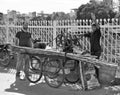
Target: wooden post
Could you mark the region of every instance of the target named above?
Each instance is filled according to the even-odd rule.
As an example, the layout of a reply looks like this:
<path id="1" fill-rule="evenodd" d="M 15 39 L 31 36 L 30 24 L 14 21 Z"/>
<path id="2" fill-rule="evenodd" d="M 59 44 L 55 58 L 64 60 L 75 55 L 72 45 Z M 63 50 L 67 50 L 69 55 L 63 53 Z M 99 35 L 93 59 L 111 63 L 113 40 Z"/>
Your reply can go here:
<path id="1" fill-rule="evenodd" d="M 87 85 L 87 81 L 85 76 L 84 63 L 85 62 L 82 62 L 79 60 L 80 73 L 80 76 L 82 84 L 83 90 L 87 90 L 88 89 Z"/>

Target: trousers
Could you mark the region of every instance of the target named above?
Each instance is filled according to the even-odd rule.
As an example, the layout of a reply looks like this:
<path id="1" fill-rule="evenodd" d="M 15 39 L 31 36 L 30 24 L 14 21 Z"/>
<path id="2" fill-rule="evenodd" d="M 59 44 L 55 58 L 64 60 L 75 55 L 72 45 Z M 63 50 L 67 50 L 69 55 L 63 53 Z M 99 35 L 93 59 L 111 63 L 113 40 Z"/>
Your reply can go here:
<path id="1" fill-rule="evenodd" d="M 17 54 L 17 61 L 16 68 L 17 72 L 20 72 L 22 69 L 24 72 L 25 66 L 28 62 L 29 64 L 29 56 L 26 54 L 21 54 L 20 52 L 18 53 Z"/>

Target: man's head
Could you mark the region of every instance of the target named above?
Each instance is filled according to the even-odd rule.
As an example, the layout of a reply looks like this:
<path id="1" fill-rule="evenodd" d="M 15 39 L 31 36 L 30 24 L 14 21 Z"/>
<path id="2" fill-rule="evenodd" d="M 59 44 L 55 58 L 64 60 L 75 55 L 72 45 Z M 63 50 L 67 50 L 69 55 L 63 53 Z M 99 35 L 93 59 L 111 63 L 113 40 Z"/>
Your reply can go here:
<path id="1" fill-rule="evenodd" d="M 97 27 L 97 25 L 96 24 L 92 24 L 91 28 L 92 26 L 92 30 L 93 32 L 96 31 Z"/>
<path id="2" fill-rule="evenodd" d="M 28 29 L 28 23 L 26 21 L 23 25 L 23 29 L 26 30 Z"/>

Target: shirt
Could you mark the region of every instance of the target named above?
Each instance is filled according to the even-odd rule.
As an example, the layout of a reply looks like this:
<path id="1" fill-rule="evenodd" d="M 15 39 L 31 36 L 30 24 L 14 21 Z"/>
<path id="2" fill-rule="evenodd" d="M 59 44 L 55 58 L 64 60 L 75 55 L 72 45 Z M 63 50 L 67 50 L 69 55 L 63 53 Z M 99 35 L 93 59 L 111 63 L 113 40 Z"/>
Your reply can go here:
<path id="1" fill-rule="evenodd" d="M 16 36 L 19 40 L 19 46 L 30 47 L 31 47 L 31 39 L 30 41 L 31 37 L 31 34 L 28 32 L 24 32 L 23 30 L 18 32 L 17 32 Z"/>
<path id="2" fill-rule="evenodd" d="M 100 28 L 97 28 L 99 29 L 95 29 L 97 30 L 91 33 L 90 32 L 83 35 L 86 37 L 89 37 L 90 39 L 90 43 L 91 47 L 90 45 L 91 49 L 91 52 L 96 52 L 101 51 L 100 40 L 101 35 Z"/>

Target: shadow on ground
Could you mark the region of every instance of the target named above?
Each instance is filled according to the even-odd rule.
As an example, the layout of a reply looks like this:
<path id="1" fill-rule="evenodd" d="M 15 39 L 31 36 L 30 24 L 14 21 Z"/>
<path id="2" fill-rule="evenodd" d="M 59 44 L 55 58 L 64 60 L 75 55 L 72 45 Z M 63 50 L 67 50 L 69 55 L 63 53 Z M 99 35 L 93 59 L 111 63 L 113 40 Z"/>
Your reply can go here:
<path id="1" fill-rule="evenodd" d="M 10 92 L 17 93 L 25 95 L 108 95 L 110 94 L 106 94 L 106 90 L 101 88 L 102 89 L 88 90 L 90 91 L 75 90 L 70 87 L 67 87 L 63 86 L 59 88 L 52 88 L 47 85 L 44 83 L 32 84 L 28 82 L 30 81 L 25 80 L 27 81 L 23 81 L 17 80 L 9 86 L 11 87 L 4 90 L 7 92 Z"/>
<path id="2" fill-rule="evenodd" d="M 48 85 L 44 83 L 40 83 L 34 84 L 30 83 L 28 80 L 22 81 L 18 79 L 16 80 L 13 78 L 16 71 L 15 70 L 12 65 L 12 63 L 9 67 L 5 68 L 0 66 L 0 69 L 1 77 L 3 77 L 7 79 L 2 79 L 2 81 L 0 81 L 1 82 L 2 82 L 8 85 L 4 90 L 5 93 L 9 93 L 4 95 L 19 95 L 19 94 L 22 95 L 120 95 L 120 88 L 119 84 L 118 86 L 108 86 L 97 89 L 86 91 L 72 89 L 71 87 L 67 86 L 63 86 L 59 88 L 56 89 L 54 88 L 49 87 Z M 13 79 L 12 80 L 11 82 L 6 80 L 10 79 L 9 80 Z M 8 78 L 8 73 L 10 73 L 9 76 Z M 0 92 L 0 95 L 3 95 L 5 94 L 1 94 Z M 11 94 L 12 93 L 14 94 Z"/>
<path id="3" fill-rule="evenodd" d="M 78 95 L 78 91 L 71 91 L 67 88 L 66 87 L 62 87 L 57 89 L 48 87 L 45 83 L 32 84 L 27 81 L 23 81 L 17 80 L 9 86 L 11 87 L 4 90 L 7 92 L 11 92 L 18 93 L 26 95 Z"/>

